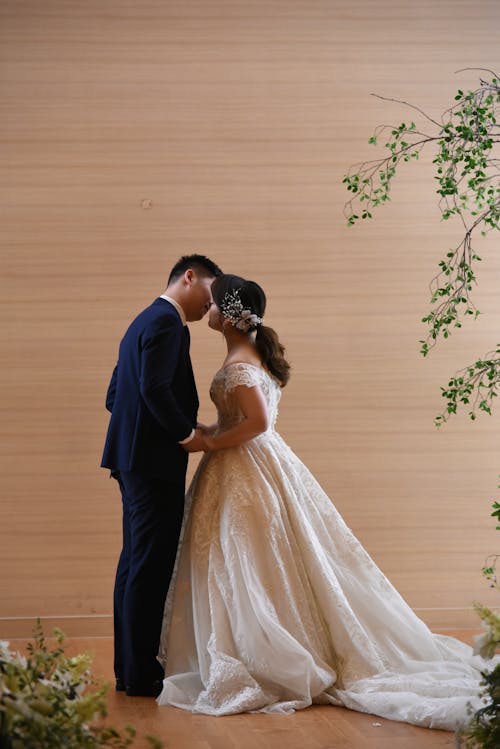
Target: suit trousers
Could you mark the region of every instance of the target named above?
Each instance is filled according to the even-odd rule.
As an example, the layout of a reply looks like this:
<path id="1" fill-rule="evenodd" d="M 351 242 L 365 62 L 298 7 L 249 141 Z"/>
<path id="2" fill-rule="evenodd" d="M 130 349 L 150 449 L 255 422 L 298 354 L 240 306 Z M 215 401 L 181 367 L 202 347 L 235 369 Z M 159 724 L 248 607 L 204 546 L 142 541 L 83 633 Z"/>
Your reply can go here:
<path id="1" fill-rule="evenodd" d="M 114 592 L 114 609 L 115 675 L 127 685 L 135 687 L 148 686 L 154 681 L 163 679 L 163 670 L 157 659 L 165 602 L 175 562 L 183 516 L 185 489 L 184 480 L 174 481 L 151 477 L 134 472 L 121 471 L 113 474 L 120 484 L 123 506 L 123 545 L 117 568 Z"/>

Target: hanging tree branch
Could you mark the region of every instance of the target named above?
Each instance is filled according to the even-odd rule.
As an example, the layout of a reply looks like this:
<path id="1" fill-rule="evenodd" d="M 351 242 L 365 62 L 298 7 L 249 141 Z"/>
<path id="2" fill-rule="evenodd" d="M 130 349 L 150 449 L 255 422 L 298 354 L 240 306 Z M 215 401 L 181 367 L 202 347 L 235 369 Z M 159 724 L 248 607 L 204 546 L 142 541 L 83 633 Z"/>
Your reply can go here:
<path id="1" fill-rule="evenodd" d="M 493 398 L 497 397 L 500 384 L 500 344 L 498 344 L 496 350 L 459 371 L 449 380 L 447 388 L 441 388 L 443 397 L 447 400 L 446 408 L 435 420 L 436 425 L 439 426 L 448 420 L 449 416 L 457 412 L 457 406 L 461 403 L 470 405 L 469 416 L 474 421 L 479 410 L 491 415 L 491 411 Z"/>
<path id="2" fill-rule="evenodd" d="M 349 227 L 361 220 L 372 218 L 373 209 L 389 201 L 392 182 L 402 163 L 418 158 L 425 146 L 436 147 L 435 158 L 438 204 L 442 220 L 458 217 L 464 231 L 461 241 L 447 252 L 445 258 L 439 262 L 439 271 L 430 283 L 431 309 L 421 320 L 429 325 L 427 336 L 421 340 L 421 352 L 425 357 L 441 335 L 445 339 L 450 336 L 453 328 L 460 328 L 464 316 L 477 317 L 480 313 L 471 299 L 473 287 L 476 283 L 475 266 L 481 259 L 472 246 L 478 232 L 483 236 L 493 229 L 500 230 L 500 160 L 497 146 L 500 142 L 500 76 L 488 69 L 477 69 L 491 74 L 491 80 L 480 79 L 480 86 L 472 91 L 458 90 L 452 106 L 443 112 L 439 121 L 428 115 L 419 107 L 403 100 L 374 95 L 383 100 L 399 103 L 417 112 L 427 120 L 426 130 L 418 129 L 415 122 L 377 126 L 368 141 L 375 146 L 382 140 L 388 153 L 381 158 L 352 165 L 342 181 L 352 196 L 345 204 L 344 211 Z M 463 382 L 441 390 L 448 400 L 446 410 L 435 420 L 438 425 L 444 423 L 460 403 L 467 403 L 472 392 L 461 392 L 461 387 L 479 389 L 482 377 L 477 377 L 476 365 L 472 365 L 474 376 L 468 374 L 470 366 L 449 381 L 462 378 Z M 477 397 L 469 414 L 474 419 L 477 408 L 491 414 L 490 408 L 500 377 L 500 356 L 485 355 L 480 361 L 487 362 L 488 397 Z"/>

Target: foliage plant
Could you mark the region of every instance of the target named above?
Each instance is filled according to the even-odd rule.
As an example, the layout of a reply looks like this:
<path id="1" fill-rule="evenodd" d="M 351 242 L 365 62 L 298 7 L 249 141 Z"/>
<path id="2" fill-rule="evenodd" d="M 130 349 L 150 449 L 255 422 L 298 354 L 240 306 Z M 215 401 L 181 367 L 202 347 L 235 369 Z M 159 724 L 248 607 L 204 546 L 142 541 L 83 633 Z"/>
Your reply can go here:
<path id="1" fill-rule="evenodd" d="M 484 689 L 482 694 L 485 704 L 472 715 L 469 723 L 457 735 L 457 745 L 463 749 L 498 749 L 500 745 L 500 663 L 491 671 L 482 673 L 483 679 L 482 684 Z"/>
<path id="2" fill-rule="evenodd" d="M 361 220 L 371 218 L 373 209 L 390 201 L 390 190 L 399 168 L 403 163 L 418 159 L 424 149 L 434 148 L 432 161 L 435 166 L 436 191 L 442 220 L 457 219 L 462 229 L 460 243 L 448 249 L 438 264 L 439 270 L 430 283 L 431 308 L 421 320 L 428 325 L 427 336 L 420 341 L 422 353 L 425 357 L 441 336 L 447 339 L 455 328 L 461 328 L 465 317 L 477 318 L 480 313 L 472 299 L 473 288 L 476 283 L 476 268 L 481 259 L 472 245 L 476 237 L 500 228 L 500 78 L 494 71 L 483 70 L 491 75 L 474 90 L 458 90 L 452 106 L 445 110 L 438 121 L 407 101 L 398 102 L 420 114 L 423 124 L 418 127 L 413 120 L 394 125 L 378 125 L 368 142 L 374 145 L 382 143 L 387 152 L 379 158 L 353 165 L 342 180 L 351 196 L 343 208 L 349 227 Z M 438 425 L 447 420 L 461 404 L 468 405 L 470 418 L 475 420 L 478 410 L 491 414 L 492 401 L 497 395 L 500 382 L 500 343 L 493 350 L 483 355 L 452 377 L 442 393 L 446 401 L 445 410 L 435 418 Z M 391 102 L 400 100 L 377 97 Z"/>
<path id="3" fill-rule="evenodd" d="M 377 126 L 369 139 L 370 144 L 383 146 L 386 150 L 382 157 L 352 165 L 342 180 L 351 195 L 343 207 L 348 227 L 371 217 L 374 209 L 390 201 L 391 186 L 402 164 L 418 159 L 424 150 L 432 149 L 438 205 L 442 220 L 456 219 L 461 227 L 461 239 L 455 246 L 448 248 L 438 264 L 439 270 L 430 282 L 430 309 L 421 320 L 428 326 L 427 334 L 420 342 L 422 356 L 427 356 L 440 337 L 446 339 L 469 317 L 476 319 L 480 313 L 473 301 L 473 289 L 476 282 L 476 268 L 481 259 L 473 244 L 478 237 L 500 228 L 500 76 L 492 70 L 480 68 L 479 87 L 469 91 L 458 90 L 451 105 L 437 120 L 412 103 L 376 95 L 380 99 L 399 103 L 410 109 L 420 125 L 413 121 Z M 440 388 L 447 404 L 434 423 L 441 427 L 461 406 L 466 406 L 471 421 L 481 412 L 490 414 L 500 383 L 500 343 L 493 349 L 451 376 L 446 387 Z M 483 695 L 485 706 L 475 713 L 467 726 L 459 735 L 459 744 L 467 749 L 498 749 L 500 745 L 500 664 L 490 672 L 483 674 Z M 476 639 L 475 652 L 490 658 L 500 647 L 500 616 L 488 608 L 474 604 L 486 632 Z M 491 586 L 500 589 L 496 574 L 497 555 L 487 560 L 483 571 Z M 492 515 L 500 521 L 500 503 L 494 502 Z"/>
<path id="4" fill-rule="evenodd" d="M 54 630 L 57 646 L 50 651 L 46 645 L 42 627 L 39 619 L 33 633 L 33 642 L 27 645 L 27 656 L 11 651 L 8 642 L 0 641 L 0 749 L 97 749 L 103 747 L 123 749 L 134 744 L 135 730 L 132 726 L 127 726 L 123 733 L 112 727 L 105 725 L 107 685 L 98 685 L 93 679 L 90 671 L 91 659 L 89 655 L 66 656 L 63 649 L 64 635 L 60 630 Z M 161 749 L 162 743 L 154 737 L 146 737 L 153 749 Z"/>

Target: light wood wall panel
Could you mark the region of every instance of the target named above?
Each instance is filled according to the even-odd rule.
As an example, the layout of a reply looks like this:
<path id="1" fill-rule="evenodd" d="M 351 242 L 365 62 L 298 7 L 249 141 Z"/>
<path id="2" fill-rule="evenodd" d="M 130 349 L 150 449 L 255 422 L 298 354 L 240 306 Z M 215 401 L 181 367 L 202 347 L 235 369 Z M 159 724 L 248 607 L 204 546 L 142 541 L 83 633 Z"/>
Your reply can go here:
<path id="1" fill-rule="evenodd" d="M 375 154 L 366 142 L 374 124 L 406 118 L 404 108 L 369 97 L 370 92 L 407 99 L 438 116 L 457 87 L 474 87 L 478 74 L 453 72 L 470 65 L 496 66 L 500 7 L 495 0 L 425 0 L 419 3 L 319 0 L 93 0 L 2 0 L 0 5 L 1 117 L 1 422 L 0 635 L 25 634 L 37 613 L 75 634 L 109 633 L 114 568 L 120 541 L 120 505 L 115 485 L 98 466 L 107 420 L 103 399 L 121 335 L 132 317 L 162 291 L 170 267 L 182 253 L 205 251 L 226 269 L 258 280 L 269 294 L 268 320 L 286 343 L 294 370 L 280 409 L 280 431 L 316 475 L 366 548 L 411 604 L 435 627 L 474 626 L 471 601 L 499 602 L 479 575 L 485 555 L 500 548 L 489 512 L 499 473 L 497 416 L 472 423 L 460 416 L 438 433 L 432 423 L 441 403 L 439 387 L 457 369 L 492 347 L 498 339 L 500 260 L 493 238 L 482 241 L 477 304 L 485 314 L 423 360 L 417 350 L 428 299 L 427 285 L 443 252 L 459 238 L 459 226 L 441 222 L 434 202 L 431 160 L 409 165 L 395 183 L 394 201 L 366 225 L 347 231 L 341 209 L 346 196 L 340 181 L 349 163 Z M 205 420 L 212 417 L 207 387 L 224 354 L 223 342 L 201 322 L 192 326 L 192 350 Z"/>

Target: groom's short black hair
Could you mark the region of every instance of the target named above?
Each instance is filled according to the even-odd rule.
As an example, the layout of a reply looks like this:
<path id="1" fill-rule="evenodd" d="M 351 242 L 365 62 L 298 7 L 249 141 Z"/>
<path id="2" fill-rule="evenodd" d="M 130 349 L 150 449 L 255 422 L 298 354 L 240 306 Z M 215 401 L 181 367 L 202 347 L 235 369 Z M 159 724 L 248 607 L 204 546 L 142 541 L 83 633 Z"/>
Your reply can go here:
<path id="1" fill-rule="evenodd" d="M 199 275 L 217 277 L 222 275 L 222 270 L 214 262 L 204 255 L 196 254 L 182 256 L 172 269 L 169 276 L 167 286 L 174 282 L 184 274 L 186 270 L 193 269 Z"/>

